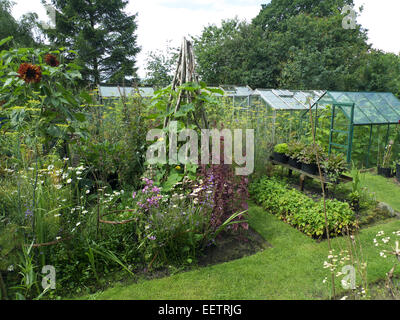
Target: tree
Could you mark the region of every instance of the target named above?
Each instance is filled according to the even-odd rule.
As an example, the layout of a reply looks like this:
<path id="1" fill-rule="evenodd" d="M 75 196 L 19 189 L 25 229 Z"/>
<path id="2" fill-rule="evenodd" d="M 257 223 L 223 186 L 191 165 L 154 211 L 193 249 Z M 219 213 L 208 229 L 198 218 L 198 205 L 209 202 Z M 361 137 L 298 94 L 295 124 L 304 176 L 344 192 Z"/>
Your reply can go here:
<path id="1" fill-rule="evenodd" d="M 369 49 L 366 32 L 358 26 L 353 30 L 344 30 L 341 23 L 343 16 L 339 15 L 319 18 L 305 14 L 300 14 L 283 22 L 285 31 L 270 33 L 269 42 L 278 47 L 278 59 L 281 63 L 281 70 L 278 79 L 278 86 L 295 89 L 354 90 L 357 86 L 355 75 L 356 71 L 360 64 L 360 59 Z"/>
<path id="2" fill-rule="evenodd" d="M 311 89 L 352 90 L 359 86 L 356 74 L 360 67 L 361 59 L 371 48 L 367 43 L 367 33 L 360 25 L 356 25 L 355 29 L 344 29 L 342 23 L 344 16 L 341 11 L 345 5 L 353 5 L 353 0 L 332 0 L 328 1 L 312 0 L 272 0 L 269 5 L 264 5 L 256 18 L 250 23 L 240 22 L 236 19 L 223 21 L 221 27 L 213 25 L 205 28 L 200 36 L 195 38 L 195 50 L 199 66 L 198 70 L 203 80 L 210 84 L 229 84 L 248 85 L 254 88 L 272 88 L 283 87 L 297 89 Z"/>
<path id="3" fill-rule="evenodd" d="M 390 92 L 400 95 L 400 56 L 392 53 L 386 53 L 380 50 L 371 50 L 361 57 L 360 65 L 355 75 L 358 81 L 357 84 L 357 90 L 363 91 Z"/>
<path id="4" fill-rule="evenodd" d="M 137 77 L 136 59 L 135 58 L 140 49 L 137 45 L 135 32 L 137 28 L 136 19 L 137 15 L 128 15 L 124 10 L 128 2 L 123 0 L 51 0 L 51 4 L 57 10 L 56 19 L 56 28 L 47 30 L 46 32 L 52 44 L 58 47 L 62 46 L 77 52 L 77 62 L 82 68 L 82 73 L 85 80 L 98 84 L 102 82 L 115 83 L 130 83 L 132 79 Z"/>
<path id="5" fill-rule="evenodd" d="M 239 84 L 242 80 L 233 74 L 240 68 L 238 52 L 241 52 L 241 44 L 237 40 L 240 35 L 241 28 L 246 24 L 240 21 L 236 18 L 222 21 L 221 27 L 214 25 L 210 25 L 204 28 L 202 34 L 198 37 L 192 37 L 194 44 L 195 53 L 198 64 L 198 72 L 202 80 L 206 82 L 210 85 L 215 85 L 232 83 Z"/>
<path id="6" fill-rule="evenodd" d="M 14 3 L 8 0 L 0 0 L 0 39 L 3 39 L 12 36 L 14 40 L 5 44 L 0 48 L 7 50 L 13 47 L 32 47 L 36 45 L 33 36 L 32 32 L 33 26 L 38 17 L 36 14 L 27 14 L 22 17 L 20 21 L 16 21 L 11 14 L 11 10 Z"/>
<path id="7" fill-rule="evenodd" d="M 154 51 L 149 52 L 148 57 L 146 61 L 146 79 L 144 80 L 144 84 L 150 86 L 156 86 L 161 87 L 169 85 L 172 81 L 176 67 L 178 55 L 178 48 L 171 48 L 168 44 L 165 52 L 160 50 Z"/>
<path id="8" fill-rule="evenodd" d="M 284 26 L 283 22 L 293 17 L 301 14 L 305 14 L 317 17 L 325 17 L 334 16 L 341 12 L 344 6 L 347 5 L 354 6 L 354 0 L 273 0 L 267 5 L 262 5 L 262 9 L 254 19 L 253 24 L 261 26 L 265 30 L 272 31 L 281 30 Z"/>

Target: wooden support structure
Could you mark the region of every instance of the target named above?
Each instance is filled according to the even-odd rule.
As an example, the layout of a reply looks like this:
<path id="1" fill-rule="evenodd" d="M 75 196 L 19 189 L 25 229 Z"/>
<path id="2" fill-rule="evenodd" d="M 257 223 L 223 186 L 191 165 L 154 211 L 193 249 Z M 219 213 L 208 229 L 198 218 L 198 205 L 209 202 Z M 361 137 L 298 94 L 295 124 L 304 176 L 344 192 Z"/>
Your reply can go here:
<path id="1" fill-rule="evenodd" d="M 282 163 L 275 160 L 271 159 L 272 164 L 275 165 L 279 165 L 288 169 L 289 171 L 289 177 L 292 176 L 294 170 L 295 171 L 301 174 L 300 175 L 299 182 L 301 191 L 304 191 L 304 187 L 306 179 L 309 178 L 314 179 L 320 181 L 325 184 L 324 185 L 325 189 L 327 189 L 327 184 L 331 182 L 325 180 L 323 176 L 322 178 L 318 175 L 314 175 L 306 172 L 302 170 L 291 166 L 292 165 Z M 354 180 L 350 177 L 342 174 L 339 178 L 338 184 L 339 183 L 348 183 L 353 181 Z"/>
<path id="2" fill-rule="evenodd" d="M 195 71 L 195 58 L 192 43 L 185 38 L 183 38 L 180 53 L 178 59 L 178 64 L 174 76 L 172 83 L 172 90 L 178 90 L 176 89 L 186 83 L 199 83 L 199 78 Z M 174 113 L 178 112 L 182 103 L 185 101 L 189 103 L 193 102 L 193 94 L 199 94 L 199 92 L 193 92 L 184 90 L 180 90 L 175 102 L 173 95 L 170 95 L 167 107 L 167 112 L 171 111 L 172 103 L 174 103 Z M 198 120 L 194 113 L 193 117 L 197 127 L 204 129 L 204 128 L 208 129 L 208 123 L 207 118 L 205 112 L 203 108 L 201 108 L 199 118 Z M 164 128 L 168 127 L 169 119 L 169 115 L 164 120 Z"/>

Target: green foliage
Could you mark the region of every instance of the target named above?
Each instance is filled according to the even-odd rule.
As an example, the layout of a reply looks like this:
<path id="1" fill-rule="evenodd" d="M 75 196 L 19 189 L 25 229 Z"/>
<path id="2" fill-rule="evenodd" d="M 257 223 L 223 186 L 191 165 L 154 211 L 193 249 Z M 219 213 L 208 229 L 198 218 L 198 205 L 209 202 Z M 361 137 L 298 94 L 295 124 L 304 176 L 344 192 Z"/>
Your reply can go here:
<path id="1" fill-rule="evenodd" d="M 139 50 L 136 42 L 137 38 L 135 32 L 137 28 L 136 15 L 128 15 L 124 10 L 128 2 L 122 0 L 110 1 L 106 0 L 84 1 L 77 1 L 51 0 L 51 4 L 57 9 L 56 28 L 45 31 L 51 42 L 58 46 L 64 46 L 69 49 L 77 50 L 78 54 L 77 64 L 81 65 L 83 78 L 96 84 L 101 82 L 118 83 L 130 83 L 132 77 L 136 77 L 135 57 Z"/>
<path id="2" fill-rule="evenodd" d="M 272 0 L 268 5 L 262 5 L 262 9 L 254 20 L 254 23 L 262 26 L 267 30 L 272 31 L 283 28 L 282 23 L 291 18 L 300 14 L 305 14 L 318 17 L 327 17 L 335 15 L 346 5 L 354 5 L 353 0 L 336 0 L 330 1 L 308 0 Z"/>
<path id="3" fill-rule="evenodd" d="M 43 141 L 46 146 L 45 150 L 49 150 L 51 141 L 64 140 L 70 140 L 74 135 L 81 136 L 85 134 L 79 129 L 79 122 L 85 121 L 85 117 L 81 110 L 81 105 L 83 101 L 75 87 L 76 81 L 81 78 L 78 68 L 75 64 L 61 64 L 57 67 L 50 66 L 44 60 L 46 54 L 59 55 L 58 59 L 62 59 L 64 52 L 60 50 L 50 51 L 39 49 L 22 48 L 0 52 L 0 82 L 2 86 L 0 90 L 0 100 L 5 101 L 0 110 L 0 114 L 7 116 L 11 120 L 2 129 L 10 128 L 21 133 L 31 131 L 32 136 Z M 26 83 L 18 73 L 21 63 L 31 63 L 42 71 L 40 81 L 32 83 Z"/>
<path id="4" fill-rule="evenodd" d="M 301 155 L 302 150 L 305 148 L 305 144 L 304 144 L 301 142 L 296 141 L 292 141 L 287 144 L 288 146 L 287 150 L 286 155 L 292 158 L 293 159 L 299 159 L 299 158 Z"/>
<path id="5" fill-rule="evenodd" d="M 302 163 L 306 164 L 310 164 L 317 163 L 317 156 L 320 162 L 325 156 L 325 153 L 322 147 L 317 144 L 316 145 L 312 144 L 308 144 L 300 153 L 299 159 Z"/>
<path id="6" fill-rule="evenodd" d="M 14 3 L 8 0 L 0 0 L 0 23 L 1 27 L 0 32 L 0 39 L 8 37 L 13 37 L 13 41 L 6 43 L 0 45 L 0 49 L 8 50 L 12 47 L 27 47 L 35 45 L 34 37 L 31 30 L 35 29 L 35 23 L 38 18 L 37 14 L 26 14 L 19 20 L 21 21 L 16 21 L 11 14 L 11 10 L 14 4 Z"/>
<path id="7" fill-rule="evenodd" d="M 172 82 L 174 74 L 178 56 L 177 49 L 172 48 L 167 46 L 165 53 L 160 50 L 150 52 L 147 59 L 146 64 L 146 78 L 144 82 L 145 85 L 152 86 L 162 87 L 167 86 Z"/>
<path id="8" fill-rule="evenodd" d="M 341 154 L 337 154 L 331 153 L 330 155 L 325 158 L 322 159 L 321 166 L 324 171 L 328 176 L 331 180 L 336 181 L 339 176 L 345 171 L 347 170 L 347 163 L 343 155 Z"/>
<path id="9" fill-rule="evenodd" d="M 214 85 L 226 84 L 249 85 L 255 88 L 271 88 L 282 87 L 296 89 L 351 91 L 385 91 L 398 92 L 400 62 L 398 56 L 369 49 L 367 32 L 358 24 L 354 30 L 343 30 L 342 23 L 344 16 L 341 12 L 345 5 L 354 5 L 352 0 L 321 1 L 315 0 L 274 0 L 263 7 L 251 23 L 242 22 L 236 19 L 222 21 L 221 27 L 214 25 L 205 27 L 201 35 L 194 38 L 194 47 L 199 66 L 198 71 L 203 80 Z"/>
<path id="10" fill-rule="evenodd" d="M 269 46 L 265 46 L 265 43 L 261 43 L 263 37 L 262 30 L 239 20 L 236 18 L 222 21 L 221 26 L 211 25 L 204 28 L 201 35 L 193 38 L 196 57 L 198 64 L 198 72 L 202 80 L 211 85 L 232 84 L 247 84 L 260 87 L 274 87 L 271 82 L 271 67 L 269 59 L 265 61 L 265 57 L 270 53 Z M 261 83 L 271 83 L 271 84 L 268 86 Z"/>
<path id="11" fill-rule="evenodd" d="M 127 185 L 137 188 L 140 184 L 140 178 L 144 171 L 144 167 L 146 142 L 146 135 L 150 125 L 150 121 L 146 119 L 146 103 L 139 95 L 135 94 L 113 103 L 101 104 L 93 104 L 88 106 L 88 115 L 90 122 L 87 129 L 89 133 L 87 139 L 83 140 L 81 144 L 77 145 L 74 150 L 81 160 L 89 169 L 88 176 L 93 182 L 96 180 L 105 184 L 109 184 L 115 189 Z"/>
<path id="12" fill-rule="evenodd" d="M 289 188 L 285 183 L 281 182 L 274 178 L 263 178 L 252 184 L 250 191 L 254 199 L 258 203 L 266 210 L 276 215 L 281 219 L 308 235 L 315 238 L 319 238 L 326 237 L 326 232 L 323 200 L 316 202 L 297 190 Z M 328 228 L 330 236 L 336 236 L 346 233 L 347 229 L 352 230 L 356 227 L 355 216 L 354 212 L 350 209 L 348 204 L 335 200 L 326 200 L 326 209 L 328 221 Z"/>
<path id="13" fill-rule="evenodd" d="M 284 143 L 280 144 L 275 145 L 274 150 L 275 152 L 284 154 L 288 153 L 288 144 Z"/>

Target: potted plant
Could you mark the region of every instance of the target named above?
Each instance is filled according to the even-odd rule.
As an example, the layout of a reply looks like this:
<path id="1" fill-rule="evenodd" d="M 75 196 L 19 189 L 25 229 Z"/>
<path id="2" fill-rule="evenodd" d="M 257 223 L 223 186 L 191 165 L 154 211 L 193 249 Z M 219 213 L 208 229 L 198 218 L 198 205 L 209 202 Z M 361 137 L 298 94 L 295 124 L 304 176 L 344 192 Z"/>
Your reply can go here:
<path id="1" fill-rule="evenodd" d="M 288 162 L 289 158 L 286 154 L 288 151 L 288 145 L 285 143 L 281 143 L 283 144 L 279 144 L 275 145 L 274 150 L 274 155 L 273 153 L 274 160 L 285 164 Z"/>
<path id="2" fill-rule="evenodd" d="M 316 174 L 316 173 L 318 169 L 316 162 L 316 157 L 315 150 L 314 146 L 310 145 L 307 145 L 301 152 L 299 159 L 302 163 L 301 170 L 310 174 Z"/>
<path id="3" fill-rule="evenodd" d="M 327 182 L 329 182 L 336 183 L 341 174 L 347 169 L 347 164 L 343 155 L 341 154 L 335 155 L 337 154 L 331 154 L 327 157 L 325 157 L 321 163 L 322 168 L 324 172 L 324 177 Z"/>
<path id="4" fill-rule="evenodd" d="M 386 177 L 389 178 L 393 177 L 393 170 L 390 165 L 390 161 L 392 156 L 392 149 L 393 141 L 390 141 L 388 146 L 386 146 L 384 155 L 382 163 L 382 165 L 379 165 L 378 163 L 378 174 Z"/>
<path id="5" fill-rule="evenodd" d="M 302 151 L 305 147 L 305 144 L 304 144 L 300 142 L 292 142 L 288 143 L 288 150 L 286 154 L 289 158 L 288 164 L 295 168 L 300 169 L 301 169 L 301 162 L 299 159 Z"/>

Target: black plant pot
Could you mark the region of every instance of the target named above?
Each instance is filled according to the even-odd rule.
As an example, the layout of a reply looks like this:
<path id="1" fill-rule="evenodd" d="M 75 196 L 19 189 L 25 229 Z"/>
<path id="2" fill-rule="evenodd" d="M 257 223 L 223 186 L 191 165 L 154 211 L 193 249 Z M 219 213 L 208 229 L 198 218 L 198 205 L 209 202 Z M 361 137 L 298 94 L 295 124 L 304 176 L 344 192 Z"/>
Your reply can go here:
<path id="1" fill-rule="evenodd" d="M 308 164 L 302 163 L 302 165 L 301 170 L 307 173 L 314 175 L 316 174 L 318 170 L 318 166 L 316 164 L 312 163 L 313 164 Z"/>
<path id="2" fill-rule="evenodd" d="M 302 165 L 302 163 L 298 161 L 296 160 L 298 159 L 289 158 L 288 164 L 297 169 L 301 169 Z"/>
<path id="3" fill-rule="evenodd" d="M 396 164 L 396 177 L 399 182 L 400 182 L 400 164 Z"/>
<path id="4" fill-rule="evenodd" d="M 387 168 L 379 167 L 378 165 L 378 174 L 379 174 L 387 178 L 389 178 L 393 177 L 393 170 L 391 168 Z"/>
<path id="5" fill-rule="evenodd" d="M 288 163 L 289 159 L 290 158 L 283 153 L 280 153 L 274 152 L 273 155 L 275 161 L 285 164 Z"/>

